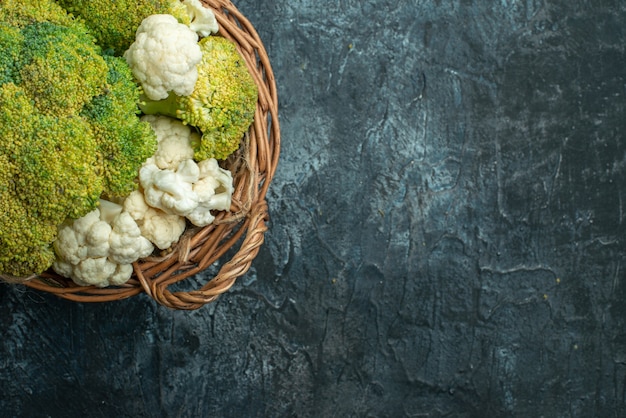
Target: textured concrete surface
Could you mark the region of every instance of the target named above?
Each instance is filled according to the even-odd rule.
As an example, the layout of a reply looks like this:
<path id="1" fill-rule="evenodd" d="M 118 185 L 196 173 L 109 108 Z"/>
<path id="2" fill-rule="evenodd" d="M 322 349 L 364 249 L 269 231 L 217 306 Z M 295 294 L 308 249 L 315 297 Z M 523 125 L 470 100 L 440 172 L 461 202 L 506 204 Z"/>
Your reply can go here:
<path id="1" fill-rule="evenodd" d="M 323 3 L 307 0 L 237 1 L 237 5 L 259 30 L 272 60 L 280 91 L 283 144 L 281 164 L 269 195 L 272 219 L 267 241 L 249 274 L 216 303 L 194 312 L 172 312 L 142 297 L 106 305 L 80 305 L 21 288 L 0 286 L 0 410 L 3 416 L 232 417 L 626 417 L 626 253 L 624 199 L 626 188 L 626 57 L 625 44 L 626 4 L 617 0 L 575 0 L 427 1 L 345 0 Z"/>

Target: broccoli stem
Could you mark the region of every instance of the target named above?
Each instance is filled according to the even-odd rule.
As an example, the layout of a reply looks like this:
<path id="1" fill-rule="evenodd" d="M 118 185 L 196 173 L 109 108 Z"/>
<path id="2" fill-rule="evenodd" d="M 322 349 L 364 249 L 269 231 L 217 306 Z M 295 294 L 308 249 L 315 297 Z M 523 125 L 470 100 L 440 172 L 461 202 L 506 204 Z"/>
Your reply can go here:
<path id="1" fill-rule="evenodd" d="M 178 118 L 178 101 L 179 97 L 175 93 L 170 93 L 166 99 L 156 101 L 148 98 L 143 95 L 141 97 L 139 106 L 142 112 L 147 115 L 159 115 L 168 116 L 174 118 Z"/>

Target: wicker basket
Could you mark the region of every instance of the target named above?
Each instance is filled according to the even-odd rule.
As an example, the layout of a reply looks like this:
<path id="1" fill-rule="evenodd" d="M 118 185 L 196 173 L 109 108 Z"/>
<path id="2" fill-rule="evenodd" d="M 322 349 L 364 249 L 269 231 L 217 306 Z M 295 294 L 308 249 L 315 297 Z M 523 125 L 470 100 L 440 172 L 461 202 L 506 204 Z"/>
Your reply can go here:
<path id="1" fill-rule="evenodd" d="M 126 284 L 120 287 L 102 288 L 78 286 L 68 279 L 49 271 L 23 282 L 28 287 L 54 294 L 66 299 L 82 302 L 105 302 L 123 299 L 144 292 L 159 303 L 174 309 L 197 309 L 214 300 L 232 286 L 238 277 L 246 273 L 264 240 L 268 210 L 265 196 L 278 162 L 280 146 L 277 94 L 274 78 L 267 54 L 259 37 L 251 23 L 228 0 L 202 0 L 205 5 L 213 10 L 220 26 L 219 34 L 236 42 L 258 86 L 259 96 L 253 125 L 243 139 L 241 148 L 222 165 L 232 171 L 235 190 L 233 194 L 230 212 L 220 212 L 213 224 L 203 228 L 188 229 L 176 246 L 166 254 L 140 260 L 134 264 L 134 274 Z M 191 280 L 192 290 L 171 290 L 171 287 L 185 288 L 182 282 L 214 265 L 218 260 L 221 264 L 216 275 L 203 285 Z M 225 262 L 220 258 L 227 256 L 231 258 Z"/>

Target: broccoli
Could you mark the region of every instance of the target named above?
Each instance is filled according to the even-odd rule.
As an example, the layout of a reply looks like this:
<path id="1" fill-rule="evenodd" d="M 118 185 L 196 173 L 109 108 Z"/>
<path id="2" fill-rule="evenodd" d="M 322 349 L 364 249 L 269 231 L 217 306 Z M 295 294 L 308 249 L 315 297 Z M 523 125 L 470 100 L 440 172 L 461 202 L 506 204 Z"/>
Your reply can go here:
<path id="1" fill-rule="evenodd" d="M 157 150 L 156 136 L 149 123 L 143 122 L 138 118 L 139 110 L 137 105 L 140 95 L 140 90 L 133 80 L 131 71 L 123 58 L 104 55 L 104 59 L 108 66 L 107 82 L 109 87 L 101 94 L 95 97 L 83 108 L 81 115 L 91 121 L 98 145 L 100 163 L 104 168 L 104 193 L 108 198 L 122 197 L 131 193 L 137 186 L 135 182 L 139 166 Z"/>
<path id="2" fill-rule="evenodd" d="M 0 85 L 9 82 L 19 82 L 19 73 L 17 64 L 19 61 L 21 53 L 21 46 L 23 41 L 23 37 L 19 29 L 2 22 L 0 22 L 0 51 L 3 51 L 0 54 Z"/>
<path id="3" fill-rule="evenodd" d="M 20 27 L 37 22 L 48 22 L 66 26 L 81 25 L 78 21 L 74 20 L 68 13 L 53 0 L 39 0 L 35 1 L 13 0 L 2 0 L 0 3 L 0 21 L 7 23 L 13 26 Z"/>
<path id="4" fill-rule="evenodd" d="M 172 93 L 166 99 L 155 101 L 143 97 L 139 105 L 144 114 L 157 114 L 178 118 L 184 123 L 198 128 L 203 134 L 199 144 L 194 144 L 195 159 L 199 161 L 210 158 L 222 160 L 237 150 L 244 134 L 252 123 L 258 97 L 258 89 L 244 61 L 233 42 L 219 36 L 208 36 L 199 41 L 202 52 L 202 60 L 198 66 L 198 79 L 191 95 L 182 97 Z"/>
<path id="5" fill-rule="evenodd" d="M 19 72 L 21 85 L 26 89 L 39 111 L 54 114 L 64 113 L 68 115 L 78 113 L 91 98 L 101 92 L 106 86 L 106 78 L 101 76 L 107 72 L 107 66 L 92 38 L 73 27 L 68 27 L 48 22 L 37 22 L 24 27 L 21 31 L 23 36 L 21 62 Z"/>
<path id="6" fill-rule="evenodd" d="M 102 181 L 96 170 L 97 164 L 96 143 L 89 125 L 85 119 L 72 116 L 53 116 L 38 112 L 24 90 L 12 83 L 5 83 L 0 88 L 0 136 L 3 140 L 0 146 L 0 222 L 0 272 L 16 276 L 22 276 L 40 272 L 48 268 L 55 259 L 51 244 L 56 234 L 56 225 L 61 223 L 66 217 L 79 217 L 94 209 L 102 188 Z"/>
<path id="7" fill-rule="evenodd" d="M 0 7 L 0 16 L 2 24 L 0 31 L 0 73 L 4 73 L 0 79 L 0 83 L 13 82 L 24 87 L 39 111 L 55 114 L 62 112 L 68 115 L 76 113 L 95 95 L 105 87 L 106 80 L 101 75 L 107 71 L 107 66 L 93 37 L 87 34 L 87 29 L 78 21 L 69 20 L 66 12 L 53 1 L 18 3 L 10 0 Z M 74 94 L 68 95 L 68 90 Z"/>
<path id="8" fill-rule="evenodd" d="M 0 48 L 0 171 L 0 273 L 16 276 L 38 274 L 51 266 L 54 259 L 52 244 L 57 234 L 57 226 L 68 218 L 76 219 L 95 209 L 103 192 L 113 195 L 128 193 L 136 187 L 134 180 L 142 163 L 156 148 L 156 138 L 148 123 L 139 121 L 137 102 L 140 91 L 123 59 L 103 56 L 100 49 L 81 23 L 63 16 L 66 12 L 52 1 L 24 2 L 4 1 L 0 9 Z"/>
<path id="9" fill-rule="evenodd" d="M 173 14 L 181 23 L 190 24 L 185 6 L 178 0 L 119 0 L 115 1 L 101 0 L 58 0 L 59 4 L 69 12 L 82 18 L 96 38 L 98 43 L 103 49 L 112 51 L 114 55 L 121 55 L 133 42 L 135 38 L 135 31 L 145 17 L 155 14 Z"/>
<path id="10" fill-rule="evenodd" d="M 59 111 L 64 111 L 70 114 L 80 109 L 91 97 L 104 88 L 104 81 L 100 75 L 106 71 L 106 65 L 102 58 L 93 38 L 86 34 L 87 30 L 79 21 L 73 21 L 61 7 L 52 0 L 24 3 L 13 0 L 5 0 L 0 8 L 0 21 L 3 25 L 0 29 L 0 84 L 11 82 L 24 86 L 40 111 L 47 111 L 53 114 Z M 77 93 L 72 95 L 63 94 L 68 88 Z M 79 45 L 81 50 L 74 51 Z"/>

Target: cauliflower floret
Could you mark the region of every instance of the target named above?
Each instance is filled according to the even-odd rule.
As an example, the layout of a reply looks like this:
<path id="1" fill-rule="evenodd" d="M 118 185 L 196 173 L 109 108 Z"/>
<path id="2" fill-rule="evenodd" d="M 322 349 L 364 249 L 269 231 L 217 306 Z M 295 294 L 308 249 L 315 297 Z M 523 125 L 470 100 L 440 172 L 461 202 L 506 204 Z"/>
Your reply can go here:
<path id="1" fill-rule="evenodd" d="M 144 190 L 144 196 L 147 203 L 151 206 L 162 210 L 167 213 L 185 216 L 198 206 L 198 196 L 193 192 L 192 185 L 199 179 L 199 169 L 196 163 L 192 160 L 184 160 L 179 166 L 176 171 L 169 169 L 162 170 L 157 167 L 152 159 L 149 159 L 140 170 L 139 175 L 139 181 L 141 186 Z"/>
<path id="2" fill-rule="evenodd" d="M 219 27 L 214 14 L 211 9 L 204 7 L 199 0 L 184 0 L 183 3 L 191 20 L 189 26 L 191 29 L 203 37 L 209 36 L 212 33 L 218 33 Z"/>
<path id="3" fill-rule="evenodd" d="M 205 226 L 213 222 L 214 218 L 210 210 L 226 210 L 230 208 L 232 194 L 234 189 L 230 172 L 219 167 L 217 160 L 213 159 L 204 160 L 198 164 L 191 160 L 183 160 L 175 171 L 169 169 L 161 170 L 156 166 L 152 158 L 144 164 L 139 174 L 139 181 L 144 193 L 144 198 L 148 205 L 162 210 L 167 213 L 183 216 L 190 220 L 195 226 Z"/>
<path id="4" fill-rule="evenodd" d="M 136 33 L 135 41 L 123 55 L 132 70 L 133 74 L 142 86 L 146 97 L 152 100 L 166 99 L 171 92 L 181 96 L 187 96 L 193 92 L 198 76 L 197 64 L 201 61 L 202 55 L 196 32 L 186 25 L 179 23 L 174 16 L 166 14 L 158 14 L 149 16 L 142 21 Z"/>
<path id="5" fill-rule="evenodd" d="M 62 260 L 58 259 L 53 263 L 53 268 L 57 273 L 70 278 L 76 283 L 83 286 L 96 285 L 94 286 L 103 287 L 109 285 L 109 278 L 115 274 L 116 270 L 116 264 L 110 261 L 105 257 L 100 257 L 96 258 L 86 258 L 76 264 L 72 264 Z"/>
<path id="6" fill-rule="evenodd" d="M 91 228 L 100 221 L 100 215 L 97 209 L 70 223 L 66 223 L 61 225 L 58 230 L 58 235 L 53 245 L 56 254 L 70 264 L 75 265 L 84 259 L 93 256 L 100 257 L 102 252 L 108 253 L 108 235 L 101 237 L 96 236 L 90 232 Z M 90 242 L 97 244 L 93 247 L 86 242 L 88 234 L 90 237 Z"/>
<path id="7" fill-rule="evenodd" d="M 142 236 L 140 229 L 129 213 L 123 212 L 113 220 L 112 231 L 109 238 L 110 248 L 109 259 L 118 264 L 131 264 L 138 259 L 146 256 L 152 253 L 153 247 L 149 240 Z"/>
<path id="8" fill-rule="evenodd" d="M 185 230 L 186 225 L 185 218 L 181 216 L 173 214 L 168 214 L 158 209 L 149 206 L 146 202 L 142 190 L 136 190 L 127 197 L 124 202 L 124 210 L 131 215 L 139 227 L 143 236 L 152 242 L 157 247 L 162 250 L 170 248 L 178 240 Z"/>
<path id="9" fill-rule="evenodd" d="M 183 123 L 179 120 L 171 117 L 152 115 L 141 116 L 141 120 L 149 123 L 156 135 L 158 146 L 156 151 L 152 157 L 157 167 L 161 169 L 170 169 L 175 170 L 182 160 L 193 159 L 194 153 L 192 144 L 199 143 L 201 137 L 199 133 Z"/>
<path id="10" fill-rule="evenodd" d="M 210 210 L 229 210 L 234 189 L 232 175 L 229 171 L 221 168 L 215 159 L 202 160 L 198 165 L 200 170 L 199 180 L 193 186 L 193 190 L 198 196 L 198 206 L 186 216 L 195 226 L 204 226 L 213 222 L 215 218 Z"/>
<path id="11" fill-rule="evenodd" d="M 145 257 L 152 253 L 153 247 L 149 240 L 142 236 L 139 227 L 128 213 L 122 211 L 122 206 L 101 199 L 99 208 L 76 220 L 68 220 L 58 227 L 58 237 L 53 245 L 56 255 L 56 259 L 52 267 L 57 273 L 69 278 L 78 284 L 86 286 L 93 285 L 100 287 L 123 284 L 131 277 L 133 269 L 131 264 L 140 258 Z"/>
<path id="12" fill-rule="evenodd" d="M 158 145 L 156 153 L 144 163 L 139 173 L 140 189 L 143 193 L 144 203 L 148 206 L 171 215 L 185 217 L 197 226 L 205 226 L 215 221 L 211 210 L 230 210 L 231 197 L 234 190 L 232 176 L 229 171 L 219 167 L 217 160 L 212 158 L 196 163 L 193 159 L 193 144 L 201 138 L 195 130 L 175 119 L 169 117 L 149 115 L 141 118 L 150 124 L 157 135 Z M 126 205 L 139 207 L 128 211 L 134 212 L 133 218 L 139 223 L 145 236 L 147 227 L 141 226 L 147 216 L 153 216 L 141 207 L 142 202 L 132 193 L 132 200 Z M 149 239 L 160 248 L 168 248 L 178 237 L 159 244 L 154 236 Z M 163 218 L 158 215 L 155 219 Z"/>

